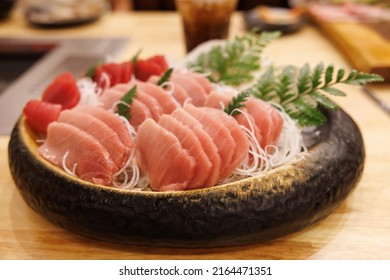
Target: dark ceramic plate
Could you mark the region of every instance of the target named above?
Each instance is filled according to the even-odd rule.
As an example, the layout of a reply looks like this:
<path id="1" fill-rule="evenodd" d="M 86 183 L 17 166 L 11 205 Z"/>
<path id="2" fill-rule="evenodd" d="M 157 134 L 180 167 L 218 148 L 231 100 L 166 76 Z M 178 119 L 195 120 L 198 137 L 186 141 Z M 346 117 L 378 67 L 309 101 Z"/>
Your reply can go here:
<path id="1" fill-rule="evenodd" d="M 365 155 L 363 141 L 359 129 L 350 117 L 343 111 L 326 111 L 328 121 L 325 125 L 308 130 L 303 138 L 310 147 L 308 155 L 301 161 L 275 169 L 263 176 L 239 181 L 206 189 L 177 192 L 142 192 L 126 191 L 87 183 L 70 176 L 37 156 L 37 147 L 23 118 L 15 125 L 9 144 L 9 162 L 12 175 L 18 189 L 27 204 L 38 213 L 53 222 L 69 230 L 89 237 L 117 242 L 157 246 L 192 247 L 214 247 L 238 245 L 264 241 L 286 235 L 311 225 L 325 218 L 342 202 L 356 185 L 362 173 Z"/>
<path id="2" fill-rule="evenodd" d="M 38 6 L 34 6 L 26 10 L 25 15 L 26 20 L 32 25 L 43 28 L 62 28 L 69 27 L 86 24 L 93 22 L 97 20 L 106 12 L 102 9 L 95 13 L 88 16 L 80 17 L 75 17 L 67 19 L 56 19 L 55 17 L 51 17 L 51 10 L 45 7 Z"/>
<path id="3" fill-rule="evenodd" d="M 280 24 L 267 22 L 262 20 L 258 15 L 255 9 L 248 11 L 244 13 L 243 17 L 245 22 L 248 29 L 258 28 L 262 31 L 280 31 L 283 33 L 292 33 L 297 31 L 301 28 L 304 23 L 304 20 L 302 16 L 299 16 L 297 20 L 293 22 L 289 23 Z M 285 9 L 283 8 L 276 8 L 279 9 Z"/>

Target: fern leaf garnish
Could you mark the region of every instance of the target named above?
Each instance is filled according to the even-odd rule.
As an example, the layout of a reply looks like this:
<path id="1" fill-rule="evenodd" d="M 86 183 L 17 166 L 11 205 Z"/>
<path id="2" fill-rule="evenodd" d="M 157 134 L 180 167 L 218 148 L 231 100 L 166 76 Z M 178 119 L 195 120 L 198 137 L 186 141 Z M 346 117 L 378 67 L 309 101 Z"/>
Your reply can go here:
<path id="1" fill-rule="evenodd" d="M 250 88 L 241 92 L 236 96 L 232 99 L 232 100 L 228 105 L 228 106 L 224 111 L 228 114 L 233 116 L 238 114 L 241 113 L 237 110 L 235 109 L 238 109 L 244 106 L 244 103 L 250 95 L 254 94 L 253 93 L 251 88 Z"/>
<path id="2" fill-rule="evenodd" d="M 292 66 L 287 66 L 282 69 L 278 75 L 274 75 L 274 70 L 268 70 L 262 75 L 257 83 L 253 88 L 254 96 L 267 101 L 272 100 L 280 104 L 286 112 L 302 126 L 313 125 L 319 125 L 326 121 L 326 118 L 319 109 L 319 105 L 329 109 L 335 110 L 339 107 L 330 99 L 325 95 L 340 96 L 346 96 L 345 92 L 333 86 L 339 84 L 362 85 L 366 83 L 383 81 L 383 77 L 378 75 L 365 73 L 354 70 L 350 71 L 347 76 L 344 69 L 335 70 L 333 65 L 324 66 L 322 62 L 311 69 L 307 63 L 299 69 Z"/>
<path id="3" fill-rule="evenodd" d="M 195 61 L 190 63 L 188 67 L 193 70 L 203 73 L 209 73 L 208 77 L 211 82 L 217 82 L 232 85 L 239 85 L 253 80 L 254 76 L 253 77 L 254 72 L 260 69 L 261 56 L 264 48 L 273 40 L 280 36 L 280 32 L 263 32 L 259 35 L 252 32 L 246 34 L 231 41 L 227 41 L 225 44 L 213 47 L 210 51 L 200 54 Z"/>
<path id="4" fill-rule="evenodd" d="M 136 95 L 137 88 L 138 87 L 134 86 L 124 95 L 119 103 L 118 102 L 117 109 L 117 113 L 121 116 L 123 116 L 128 119 L 131 117 L 130 112 L 130 108 L 133 101 Z"/>

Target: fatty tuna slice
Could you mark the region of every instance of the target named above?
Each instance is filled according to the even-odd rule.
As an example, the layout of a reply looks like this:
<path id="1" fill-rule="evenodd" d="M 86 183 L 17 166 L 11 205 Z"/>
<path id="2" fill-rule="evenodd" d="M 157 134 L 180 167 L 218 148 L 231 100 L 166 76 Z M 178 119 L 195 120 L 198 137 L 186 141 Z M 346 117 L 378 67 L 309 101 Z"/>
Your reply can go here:
<path id="1" fill-rule="evenodd" d="M 196 80 L 202 87 L 206 92 L 206 93 L 210 93 L 213 89 L 211 84 L 209 80 L 204 76 L 199 73 L 194 72 L 190 71 L 185 72 L 185 73 Z"/>
<path id="2" fill-rule="evenodd" d="M 211 163 L 211 168 L 210 172 L 209 177 L 205 183 L 206 186 L 213 186 L 218 182 L 220 173 L 221 165 L 221 158 L 218 149 L 209 134 L 203 129 L 203 125 L 195 118 L 182 108 L 178 108 L 170 115 L 191 129 L 194 133 L 202 145 L 203 149 L 208 157 L 208 158 Z"/>
<path id="3" fill-rule="evenodd" d="M 123 121 L 115 113 L 106 110 L 100 107 L 94 106 L 79 106 L 74 109 L 80 112 L 85 113 L 98 118 L 99 119 L 114 130 L 118 135 L 119 139 L 120 139 L 124 146 L 129 148 L 132 150 L 134 146 L 134 142 L 130 134 L 129 130 Z"/>
<path id="4" fill-rule="evenodd" d="M 113 175 L 119 170 L 111 159 L 108 152 L 97 139 L 86 132 L 70 124 L 57 122 L 54 122 L 49 125 L 47 137 L 43 145 L 39 147 L 39 153 L 48 161 L 60 167 L 64 164 L 71 170 L 75 169 L 75 173 L 79 178 L 96 184 L 107 185 L 111 184 Z"/>
<path id="5" fill-rule="evenodd" d="M 217 109 L 223 109 L 227 108 L 229 103 L 231 102 L 234 95 L 224 92 L 211 91 L 209 95 L 207 97 L 205 102 L 205 106 Z"/>
<path id="6" fill-rule="evenodd" d="M 149 95 L 150 95 L 155 98 L 162 108 L 163 112 L 163 113 L 168 114 L 172 113 L 178 106 L 179 108 L 179 103 L 170 95 L 166 92 L 160 87 L 152 83 L 148 82 L 137 82 L 136 84 L 139 89 Z"/>
<path id="7" fill-rule="evenodd" d="M 229 130 L 231 135 L 233 138 L 235 143 L 234 148 L 234 152 L 232 158 L 230 162 L 227 166 L 225 172 L 221 174 L 221 177 L 226 177 L 232 174 L 234 170 L 238 167 L 249 153 L 249 141 L 246 134 L 240 126 L 236 119 L 222 111 L 211 108 L 205 108 L 205 110 L 209 111 L 212 116 L 221 123 Z"/>
<path id="8" fill-rule="evenodd" d="M 167 89 L 165 89 L 167 92 L 168 94 L 170 91 L 174 91 L 171 94 L 174 99 L 181 105 L 182 105 L 186 102 L 190 102 L 191 100 L 187 93 L 183 88 L 183 87 L 176 83 L 174 83 L 170 81 L 167 81 L 171 83 L 167 84 Z M 148 82 L 154 83 L 155 85 L 159 81 L 160 77 L 155 75 L 149 78 Z"/>
<path id="9" fill-rule="evenodd" d="M 174 71 L 171 76 L 171 80 L 174 84 L 178 84 L 179 85 L 187 92 L 188 96 L 192 99 L 192 103 L 196 106 L 204 106 L 206 100 L 207 94 L 207 93 L 201 85 L 194 78 L 179 71 Z"/>
<path id="10" fill-rule="evenodd" d="M 271 105 L 267 103 L 264 102 L 265 108 L 266 110 L 271 116 L 272 121 L 274 129 L 271 138 L 271 144 L 275 145 L 278 141 L 282 131 L 283 130 L 284 120 L 282 116 L 277 109 L 276 109 Z"/>
<path id="11" fill-rule="evenodd" d="M 113 129 L 97 118 L 88 114 L 79 112 L 72 110 L 65 110 L 61 112 L 61 113 L 57 121 L 70 124 L 88 133 L 97 139 L 109 153 L 110 157 L 118 168 L 119 169 L 125 164 L 130 154 L 130 147 L 126 147 L 121 141 L 117 133 Z"/>
<path id="12" fill-rule="evenodd" d="M 276 125 L 273 124 L 273 119 L 269 111 L 271 108 L 266 109 L 268 104 L 258 99 L 249 97 L 245 103 L 245 108 L 247 111 L 253 118 L 258 129 L 261 133 L 261 139 L 259 142 L 263 150 L 268 144 L 273 144 L 274 140 L 272 139 L 276 138 Z"/>
<path id="13" fill-rule="evenodd" d="M 136 128 L 137 129 L 139 125 L 141 125 L 146 119 L 151 118 L 152 118 L 152 115 L 150 109 L 143 103 L 137 99 L 134 99 L 130 107 L 130 116 L 129 120 L 130 124 Z"/>
<path id="14" fill-rule="evenodd" d="M 149 183 L 152 189 L 158 191 L 177 191 L 187 189 L 194 175 L 196 164 L 195 159 L 190 155 L 188 151 L 184 149 L 176 136 L 159 125 L 153 119 L 148 119 L 141 124 L 138 130 L 136 144 L 136 151 L 137 161 L 141 171 L 148 175 L 149 179 Z"/>
<path id="15" fill-rule="evenodd" d="M 223 112 L 219 110 L 211 108 L 203 107 L 196 107 L 191 104 L 185 104 L 184 109 L 197 119 L 203 126 L 203 129 L 209 134 L 216 146 L 218 150 L 219 154 L 221 158 L 221 166 L 219 179 L 221 180 L 226 178 L 226 176 L 231 175 L 227 172 L 233 157 L 234 152 L 236 148 L 234 139 L 231 134 L 228 128 L 217 118 L 213 115 L 212 111 L 219 112 Z"/>
<path id="16" fill-rule="evenodd" d="M 124 93 L 118 90 L 113 88 L 108 88 L 110 89 L 105 90 L 99 98 L 99 101 L 101 105 L 101 107 L 107 110 L 110 110 L 115 112 L 117 109 L 116 105 L 119 103 L 122 98 L 124 94 Z"/>
<path id="17" fill-rule="evenodd" d="M 178 84 L 173 84 L 173 91 L 172 95 L 179 103 L 179 104 L 183 106 L 186 102 L 192 102 L 192 99 L 187 93 L 184 89 L 183 87 Z"/>
<path id="18" fill-rule="evenodd" d="M 163 115 L 158 123 L 159 125 L 175 135 L 182 145 L 183 149 L 188 150 L 189 154 L 195 159 L 196 165 L 194 172 L 194 177 L 188 185 L 188 189 L 194 189 L 207 187 L 206 183 L 210 175 L 211 169 L 211 163 L 206 154 L 201 143 L 194 132 L 189 128 L 173 117 L 169 115 Z"/>
<path id="19" fill-rule="evenodd" d="M 137 88 L 135 98 L 145 105 L 149 110 L 153 119 L 157 121 L 159 120 L 163 113 L 163 110 L 161 106 L 156 99 L 152 96 L 147 94 L 141 90 Z M 114 89 L 118 90 L 123 92 L 124 94 L 128 92 L 132 89 L 133 85 L 129 84 L 118 84 L 114 86 Z"/>

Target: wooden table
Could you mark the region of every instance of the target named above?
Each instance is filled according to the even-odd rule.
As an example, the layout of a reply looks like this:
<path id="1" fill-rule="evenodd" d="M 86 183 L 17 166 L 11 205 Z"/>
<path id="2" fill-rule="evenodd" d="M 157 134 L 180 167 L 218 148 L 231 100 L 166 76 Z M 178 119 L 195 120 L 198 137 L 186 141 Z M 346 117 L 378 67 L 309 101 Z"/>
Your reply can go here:
<path id="1" fill-rule="evenodd" d="M 67 231 L 51 223 L 31 210 L 25 203 L 19 194 L 10 175 L 7 158 L 8 136 L 0 136 L 0 258 L 5 259 L 367 259 L 390 259 L 390 148 L 390 118 L 365 96 L 360 88 L 345 86 L 348 96 L 344 98 L 336 98 L 336 102 L 351 115 L 362 131 L 366 147 L 367 158 L 362 178 L 356 189 L 336 211 L 320 223 L 310 228 L 291 235 L 268 242 L 241 247 L 210 249 L 190 249 L 154 248 L 121 245 L 98 241 L 82 237 Z M 144 57 L 161 52 L 173 59 L 181 59 L 185 54 L 180 22 L 178 16 L 173 13 L 141 13 L 108 15 L 95 23 L 70 29 L 54 30 L 43 30 L 31 28 L 17 12 L 7 21 L 0 23 L 0 37 L 79 37 L 128 36 L 132 41 L 123 53 L 122 59 L 130 57 L 142 47 Z M 277 65 L 290 64 L 300 66 L 307 62 L 314 65 L 319 62 L 332 63 L 338 67 L 349 67 L 346 61 L 333 45 L 318 31 L 313 27 L 307 26 L 298 33 L 280 38 L 271 44 L 266 50 L 266 55 L 272 58 Z M 244 28 L 241 16 L 237 14 L 233 17 L 232 35 L 242 33 Z M 380 97 L 390 102 L 390 87 L 381 85 L 374 88 Z"/>

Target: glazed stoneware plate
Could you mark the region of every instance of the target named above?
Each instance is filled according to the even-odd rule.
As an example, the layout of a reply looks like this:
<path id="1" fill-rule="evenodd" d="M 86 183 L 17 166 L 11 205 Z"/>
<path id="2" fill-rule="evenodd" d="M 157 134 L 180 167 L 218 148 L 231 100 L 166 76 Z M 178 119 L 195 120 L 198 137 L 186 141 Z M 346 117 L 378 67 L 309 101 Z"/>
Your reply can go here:
<path id="1" fill-rule="evenodd" d="M 98 239 L 134 244 L 161 246 L 188 247 L 215 247 L 245 244 L 267 240 L 286 235 L 311 225 L 325 218 L 340 204 L 355 187 L 362 173 L 365 154 L 361 134 L 355 123 L 342 109 L 335 111 L 325 111 L 328 120 L 325 125 L 312 128 L 304 133 L 304 139 L 309 149 L 305 158 L 292 164 L 277 168 L 264 175 L 206 189 L 174 192 L 128 191 L 87 183 L 69 175 L 62 170 L 48 163 L 38 155 L 34 135 L 22 117 L 14 127 L 9 144 L 9 161 L 11 173 L 20 193 L 28 205 L 39 214 L 56 224 L 76 233 Z"/>

